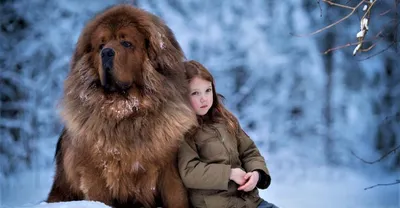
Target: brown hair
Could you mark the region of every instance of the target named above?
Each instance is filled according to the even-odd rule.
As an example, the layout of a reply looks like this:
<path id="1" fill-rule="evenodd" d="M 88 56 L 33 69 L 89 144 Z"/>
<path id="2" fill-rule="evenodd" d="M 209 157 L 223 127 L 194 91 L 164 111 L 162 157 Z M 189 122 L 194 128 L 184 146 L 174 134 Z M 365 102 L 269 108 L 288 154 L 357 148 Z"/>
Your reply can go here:
<path id="1" fill-rule="evenodd" d="M 221 123 L 225 123 L 227 126 L 228 132 L 235 136 L 239 133 L 239 125 L 237 120 L 233 114 L 226 109 L 222 102 L 224 97 L 216 92 L 214 79 L 210 72 L 201 64 L 199 62 L 192 60 L 188 61 L 185 61 L 184 64 L 187 82 L 190 83 L 190 81 L 196 77 L 207 81 L 211 82 L 212 86 L 213 98 L 213 102 L 208 112 L 203 116 L 196 115 L 200 126 L 203 124 Z"/>

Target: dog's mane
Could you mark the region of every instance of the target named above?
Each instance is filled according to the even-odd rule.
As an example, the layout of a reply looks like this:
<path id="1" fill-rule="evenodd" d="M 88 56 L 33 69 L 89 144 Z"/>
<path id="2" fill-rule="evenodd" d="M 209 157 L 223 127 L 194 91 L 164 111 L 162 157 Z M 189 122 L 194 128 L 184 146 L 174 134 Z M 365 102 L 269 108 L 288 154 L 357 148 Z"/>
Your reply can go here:
<path id="1" fill-rule="evenodd" d="M 174 154 L 162 151 L 171 145 L 177 145 L 177 138 L 182 138 L 181 132 L 187 131 L 195 122 L 191 118 L 193 114 L 188 102 L 184 96 L 187 89 L 184 77 L 184 69 L 181 63 L 185 58 L 182 51 L 171 30 L 157 17 L 131 6 L 127 6 L 109 10 L 93 19 L 83 31 L 78 41 L 76 49 L 71 62 L 71 71 L 65 83 L 65 93 L 62 102 L 62 116 L 69 130 L 81 136 L 82 140 L 75 142 L 94 142 L 92 140 L 107 142 L 115 142 L 112 140 L 126 140 L 124 144 L 137 143 L 133 147 L 152 148 L 165 154 Z M 135 97 L 115 101 L 125 109 L 129 111 L 135 111 L 132 116 L 121 118 L 108 117 L 104 108 L 110 100 L 92 84 L 96 81 L 96 70 L 93 65 L 91 52 L 94 50 L 90 43 L 91 33 L 101 24 L 131 24 L 132 22 L 146 38 L 147 43 L 147 57 L 143 64 L 143 76 L 145 85 L 143 90 L 144 96 L 149 99 L 151 103 L 145 103 L 146 108 L 141 108 Z M 125 137 L 130 134 L 132 138 Z"/>

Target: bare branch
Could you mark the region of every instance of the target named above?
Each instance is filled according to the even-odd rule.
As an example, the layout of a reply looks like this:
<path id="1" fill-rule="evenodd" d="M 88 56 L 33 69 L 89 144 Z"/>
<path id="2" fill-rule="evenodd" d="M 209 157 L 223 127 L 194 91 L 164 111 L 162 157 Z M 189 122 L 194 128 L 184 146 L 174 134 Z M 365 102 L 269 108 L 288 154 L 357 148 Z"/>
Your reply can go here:
<path id="1" fill-rule="evenodd" d="M 379 41 L 376 42 L 369 47 L 364 49 L 360 49 L 359 51 L 364 52 L 370 51 L 373 47 L 374 48 Z"/>
<path id="2" fill-rule="evenodd" d="M 348 9 L 352 10 L 356 10 L 354 9 L 356 8 L 348 6 L 332 2 L 333 1 L 327 0 L 323 0 L 324 2 L 332 6 L 335 6 Z"/>
<path id="3" fill-rule="evenodd" d="M 373 164 L 381 161 L 385 158 L 392 153 L 395 153 L 399 148 L 400 150 L 400 145 L 398 145 L 398 146 L 386 153 L 378 159 L 374 161 L 367 161 L 359 157 L 352 151 L 351 150 L 351 154 L 357 158 L 365 163 L 369 164 Z"/>
<path id="4" fill-rule="evenodd" d="M 360 42 L 352 42 L 354 43 L 349 43 L 339 46 L 332 48 L 329 49 L 323 52 L 323 54 L 326 54 L 335 50 L 337 50 L 351 46 L 356 45 L 360 44 L 358 43 Z M 370 48 L 375 47 L 373 46 L 377 44 L 375 43 L 378 43 L 381 39 L 382 41 L 382 37 L 380 37 L 382 33 L 382 31 L 381 31 L 377 33 L 373 39 L 365 40 L 361 41 L 364 43 L 371 42 L 375 40 L 379 40 L 377 41 L 373 44 L 373 45 L 368 48 Z M 367 49 L 362 49 L 365 50 Z"/>
<path id="5" fill-rule="evenodd" d="M 316 0 L 320 10 L 320 17 L 322 17 L 322 9 L 320 4 L 320 0 Z"/>
<path id="6" fill-rule="evenodd" d="M 354 7 L 350 13 L 344 17 L 329 25 L 325 27 L 311 33 L 303 35 L 296 35 L 292 33 L 290 34 L 297 37 L 305 37 L 314 35 L 321 32 L 334 26 L 340 23 L 350 17 L 357 9 L 357 8 L 361 6 L 364 1 L 360 1 L 360 3 L 355 7 Z"/>
<path id="7" fill-rule="evenodd" d="M 374 38 L 367 40 L 362 40 L 361 43 L 365 43 L 372 42 L 375 40 L 377 40 L 376 42 L 369 47 L 365 49 L 360 49 L 360 51 L 365 52 L 370 50 L 377 45 L 377 43 L 384 39 L 382 35 L 386 27 L 392 23 L 393 21 L 398 26 L 400 23 L 397 19 L 391 19 L 391 20 L 384 24 L 382 28 L 374 37 Z M 332 48 L 328 49 L 322 53 L 325 54 L 325 55 L 330 52 L 352 46 L 360 44 L 359 40 L 358 42 L 349 43 Z M 376 54 L 371 55 L 371 56 L 366 58 L 361 60 L 365 60 L 381 53 L 389 49 L 389 48 L 394 45 L 392 44 L 386 48 Z"/>
<path id="8" fill-rule="evenodd" d="M 390 44 L 385 48 L 380 51 L 365 58 L 357 60 L 358 61 L 363 61 L 369 59 L 382 53 L 386 51 L 398 42 L 393 42 Z"/>
<path id="9" fill-rule="evenodd" d="M 371 4 L 370 2 L 370 5 L 365 13 L 361 19 L 365 18 L 368 14 L 369 17 L 371 9 L 373 6 L 377 1 L 378 0 L 374 0 Z"/>
<path id="10" fill-rule="evenodd" d="M 400 180 L 398 179 L 397 178 L 396 182 L 383 184 L 377 184 L 363 189 L 366 190 L 370 189 L 380 186 L 388 186 L 398 184 L 400 184 Z"/>
<path id="11" fill-rule="evenodd" d="M 374 47 L 375 47 L 378 42 L 384 39 L 382 35 L 384 30 L 390 23 L 398 21 L 399 20 L 393 19 L 391 19 L 391 20 L 384 24 L 384 25 L 380 31 L 374 36 L 374 38 L 366 40 L 362 40 L 362 44 L 363 43 L 373 42 L 375 40 L 379 40 L 369 47 L 370 48 L 364 49 L 359 49 L 362 51 L 366 51 L 370 50 Z M 354 42 L 352 43 L 348 43 L 343 45 L 328 49 L 327 50 L 322 53 L 325 54 L 326 54 L 333 51 L 345 48 L 351 46 L 357 45 L 361 42 Z M 391 44 L 388 48 L 383 49 L 380 53 L 386 50 L 392 46 Z M 397 25 L 400 24 L 400 22 L 397 22 Z M 375 55 L 377 55 L 376 53 Z"/>
<path id="12" fill-rule="evenodd" d="M 394 7 L 395 11 L 394 9 L 395 13 L 395 19 L 397 19 L 398 21 L 399 17 L 399 13 L 397 9 L 398 7 L 398 3 L 399 5 L 400 1 L 396 0 L 395 1 Z M 397 42 L 398 40 L 398 34 L 399 30 L 398 29 L 399 25 L 397 24 L 395 27 L 394 42 Z M 395 48 L 396 54 L 398 51 L 398 46 L 396 43 Z"/>
<path id="13" fill-rule="evenodd" d="M 358 42 L 354 42 L 352 43 L 348 43 L 344 45 L 339 46 L 332 48 L 329 49 L 323 52 L 323 54 L 328 54 L 330 52 L 341 49 L 351 46 L 357 45 L 360 43 Z M 383 39 L 380 39 L 374 43 L 369 47 L 365 49 L 360 49 L 360 51 L 365 52 L 370 50 L 374 47 L 375 47 L 377 43 L 381 40 Z M 367 42 L 371 42 L 371 40 L 365 41 L 364 39 L 363 43 Z"/>
<path id="14" fill-rule="evenodd" d="M 379 14 L 379 16 L 383 16 L 390 12 L 392 9 L 390 9 L 386 11 Z"/>
<path id="15" fill-rule="evenodd" d="M 366 34 L 367 34 L 369 29 L 368 26 L 370 17 L 371 9 L 376 2 L 378 0 L 375 0 L 371 2 L 369 7 L 365 6 L 363 10 L 366 10 L 362 18 L 361 17 L 360 27 L 360 31 L 361 32 L 357 33 L 357 38 L 359 42 L 359 43 L 356 47 L 353 52 L 353 56 L 354 56 L 358 53 L 357 52 L 364 50 L 361 48 L 363 45 L 363 41 L 365 38 Z M 365 2 L 365 0 L 362 1 Z"/>
<path id="16" fill-rule="evenodd" d="M 356 46 L 353 51 L 353 57 L 358 53 L 370 51 L 376 47 L 382 38 L 372 44 L 367 46 L 368 47 L 363 49 L 364 43 L 371 41 L 365 41 L 366 36 L 369 31 L 370 18 L 372 18 L 371 13 L 372 8 L 376 5 L 378 0 L 358 0 L 356 6 L 352 6 L 349 4 L 352 0 L 348 0 L 345 4 L 341 3 L 337 3 L 333 0 L 316 0 L 322 15 L 322 11 L 320 3 L 321 1 L 331 6 L 347 9 L 351 10 L 347 15 L 332 23 L 322 28 L 310 33 L 306 34 L 299 34 L 289 33 L 296 37 L 304 37 L 311 36 L 326 30 L 342 22 L 347 19 L 355 13 L 360 7 L 360 6 L 365 5 L 362 9 L 364 14 L 362 16 L 360 22 L 360 32 L 359 30 L 356 36 L 357 38 L 357 43 L 349 43 L 325 50 L 322 54 L 327 54 L 333 51 L 351 46 Z M 396 10 L 399 3 L 397 0 L 394 0 L 394 7 L 380 13 L 379 16 L 385 15 L 395 10 L 396 14 L 394 19 L 397 19 L 397 14 Z M 396 43 L 393 43 L 387 48 L 371 56 L 362 60 L 368 59 L 385 51 Z M 397 35 L 395 35 L 395 39 L 394 42 L 397 42 Z M 385 27 L 378 33 L 380 35 Z M 397 34 L 397 25 L 395 29 Z M 377 39 L 376 37 L 372 40 Z M 397 53 L 397 47 L 396 50 Z"/>
<path id="17" fill-rule="evenodd" d="M 329 53 L 330 52 L 344 48 L 348 47 L 352 45 L 358 45 L 358 41 L 357 43 L 348 43 L 344 45 L 339 46 L 332 48 L 329 49 L 323 52 L 324 55 L 325 53 L 325 55 Z"/>

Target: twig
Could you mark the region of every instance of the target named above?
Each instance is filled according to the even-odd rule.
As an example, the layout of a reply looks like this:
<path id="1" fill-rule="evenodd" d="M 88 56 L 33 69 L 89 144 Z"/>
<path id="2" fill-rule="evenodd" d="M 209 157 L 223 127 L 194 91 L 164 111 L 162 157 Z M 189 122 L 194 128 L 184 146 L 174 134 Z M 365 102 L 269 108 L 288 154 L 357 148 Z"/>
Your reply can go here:
<path id="1" fill-rule="evenodd" d="M 363 43 L 367 42 L 369 41 L 365 41 L 366 36 L 369 30 L 368 26 L 370 21 L 371 15 L 371 11 L 372 7 L 376 4 L 378 0 L 360 0 L 355 7 L 346 5 L 352 0 L 348 0 L 345 4 L 337 3 L 332 0 L 322 0 L 324 2 L 329 5 L 352 10 L 347 15 L 340 19 L 322 28 L 310 33 L 301 35 L 290 33 L 292 35 L 298 37 L 305 37 L 314 35 L 330 28 L 338 24 L 347 19 L 357 11 L 364 3 L 365 5 L 363 9 L 364 13 L 361 18 L 360 25 L 360 31 L 356 34 L 357 39 L 357 43 L 347 43 L 347 44 L 328 49 L 322 53 L 327 54 L 332 51 L 344 48 L 351 46 L 356 45 L 353 51 L 353 57 L 359 52 L 366 52 L 371 50 L 377 46 L 378 41 L 374 43 L 367 48 L 363 48 Z M 379 52 L 364 59 L 359 60 L 359 61 L 368 59 L 385 51 L 389 49 L 395 43 L 392 43 L 386 48 Z M 394 9 L 390 9 L 380 14 L 382 16 L 388 13 Z M 322 10 L 320 4 L 321 0 L 320 0 L 316 0 L 320 9 L 322 15 Z M 394 7 L 396 11 L 397 6 L 397 0 L 395 0 L 395 4 Z M 397 39 L 393 40 L 396 44 Z M 396 12 L 396 19 L 398 13 Z M 395 34 L 395 39 L 397 36 Z M 396 33 L 397 35 L 397 28 Z M 396 51 L 397 53 L 397 46 Z"/>
<path id="2" fill-rule="evenodd" d="M 344 4 L 347 4 L 351 2 L 353 0 L 349 0 Z"/>
<path id="3" fill-rule="evenodd" d="M 339 46 L 332 48 L 329 49 L 323 52 L 323 54 L 326 54 L 332 51 L 348 47 L 353 45 L 357 45 L 360 43 L 358 42 L 354 42 L 352 43 L 348 43 L 344 45 Z M 382 37 L 379 36 L 382 34 L 382 31 L 378 32 L 380 33 L 377 33 L 373 39 L 365 40 L 361 41 L 364 43 L 371 42 L 378 39 L 379 40 L 372 45 L 374 45 L 381 40 L 382 40 Z"/>
<path id="4" fill-rule="evenodd" d="M 344 48 L 348 47 L 352 45 L 357 45 L 358 43 L 358 42 L 356 43 L 348 43 L 344 45 L 339 46 L 332 48 L 329 49 L 323 52 L 324 55 L 325 53 L 325 55 L 332 51 L 338 50 Z"/>
<path id="5" fill-rule="evenodd" d="M 375 37 L 375 39 L 377 39 L 377 37 L 378 39 L 379 40 L 374 43 L 369 47 L 365 49 L 360 49 L 361 52 L 366 52 L 370 50 L 374 47 L 375 47 L 377 43 L 381 41 L 383 38 L 379 38 L 378 37 L 383 33 L 381 30 Z M 366 41 L 362 40 L 364 43 L 366 42 L 370 42 L 368 41 Z"/>
<path id="6" fill-rule="evenodd" d="M 339 7 L 348 9 L 352 10 L 356 9 L 353 7 L 344 5 L 332 2 L 333 1 L 327 0 L 323 0 L 324 2 L 330 5 Z"/>
<path id="7" fill-rule="evenodd" d="M 388 45 L 389 46 L 385 48 L 378 52 L 367 57 L 366 58 L 357 60 L 358 61 L 363 61 L 369 59 L 382 53 L 386 51 L 395 44 L 398 42 L 392 42 L 392 43 Z"/>
<path id="8" fill-rule="evenodd" d="M 366 10 L 362 18 L 361 17 L 360 28 L 360 32 L 357 33 L 357 38 L 359 42 L 359 43 L 353 51 L 353 56 L 354 56 L 358 53 L 356 52 L 362 51 L 363 41 L 369 29 L 368 28 L 369 18 L 370 20 L 371 9 L 377 0 L 373 0 L 375 1 L 370 2 L 369 1 L 370 5 L 369 7 L 365 6 L 363 10 Z M 364 2 L 365 2 L 365 0 L 361 1 Z"/>
<path id="9" fill-rule="evenodd" d="M 396 182 L 383 184 L 377 184 L 363 189 L 366 190 L 371 189 L 375 187 L 382 186 L 390 186 L 391 185 L 400 184 L 400 180 L 398 179 L 397 178 Z"/>
<path id="10" fill-rule="evenodd" d="M 339 46 L 332 48 L 329 49 L 323 52 L 324 55 L 325 53 L 325 55 L 329 53 L 330 52 L 344 48 L 355 45 L 357 45 L 360 43 L 358 42 L 354 42 L 352 43 L 348 43 L 344 45 Z M 377 43 L 381 40 L 383 39 L 379 39 L 378 41 L 374 43 L 369 47 L 365 49 L 363 49 L 359 50 L 365 52 L 370 50 L 374 47 L 375 47 Z M 370 40 L 368 41 L 363 41 L 363 43 L 367 42 L 371 42 Z"/>
<path id="11" fill-rule="evenodd" d="M 370 2 L 370 5 L 365 13 L 361 19 L 363 19 L 368 15 L 370 15 L 370 11 L 373 6 L 377 1 L 378 0 L 374 0 L 371 4 Z"/>
<path id="12" fill-rule="evenodd" d="M 351 43 L 348 43 L 344 45 L 338 46 L 334 48 L 331 48 L 323 52 L 323 54 L 326 54 L 332 51 L 348 47 L 353 45 L 357 45 L 361 42 L 355 42 Z M 383 33 L 383 29 L 377 33 L 373 39 L 366 40 L 362 40 L 363 43 L 371 42 L 378 39 L 379 40 L 372 45 L 374 45 L 381 40 L 382 40 L 381 34 Z M 385 26 L 382 28 L 386 28 L 387 23 L 388 24 L 394 20 L 392 20 L 385 24 Z M 368 50 L 371 50 L 369 49 L 373 47 L 371 46 L 370 46 Z M 364 50 L 366 50 L 365 48 Z"/>
<path id="13" fill-rule="evenodd" d="M 390 151 L 386 153 L 378 159 L 374 161 L 367 161 L 359 157 L 352 151 L 351 150 L 351 154 L 357 158 L 365 163 L 370 164 L 372 164 L 382 161 L 382 160 L 393 152 L 396 152 L 397 149 L 400 149 L 400 145 L 399 145 Z"/>
<path id="14" fill-rule="evenodd" d="M 379 13 L 379 16 L 383 16 L 391 11 L 393 9 L 390 9 L 386 11 L 381 13 L 380 15 Z"/>
<path id="15" fill-rule="evenodd" d="M 320 0 L 316 0 L 320 10 L 320 17 L 322 17 L 322 9 L 320 4 Z"/>
<path id="16" fill-rule="evenodd" d="M 397 19 L 399 19 L 399 13 L 397 9 L 398 7 L 398 3 L 399 5 L 400 1 L 396 0 L 393 2 L 395 2 L 394 7 L 395 11 L 394 9 L 395 13 L 395 19 L 399 20 Z M 397 42 L 398 40 L 398 29 L 399 25 L 397 24 L 395 27 L 394 41 Z M 395 48 L 396 54 L 398 51 L 398 46 L 396 43 Z"/>
<path id="17" fill-rule="evenodd" d="M 378 41 L 376 42 L 369 47 L 364 49 L 360 49 L 359 51 L 363 52 L 367 52 L 371 50 L 372 48 L 376 46 L 376 44 L 380 41 Z"/>

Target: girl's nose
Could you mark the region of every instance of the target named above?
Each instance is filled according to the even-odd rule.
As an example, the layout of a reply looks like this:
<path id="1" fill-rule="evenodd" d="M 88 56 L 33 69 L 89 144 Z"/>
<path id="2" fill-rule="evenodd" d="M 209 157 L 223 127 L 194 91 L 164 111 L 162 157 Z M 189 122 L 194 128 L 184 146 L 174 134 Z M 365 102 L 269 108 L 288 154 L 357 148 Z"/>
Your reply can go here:
<path id="1" fill-rule="evenodd" d="M 201 97 L 200 102 L 203 103 L 207 100 L 203 97 Z"/>

